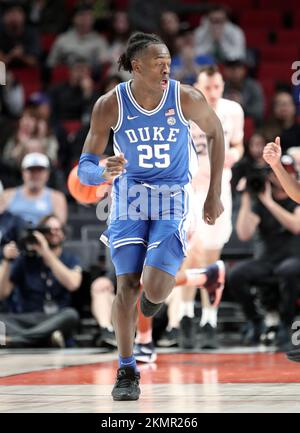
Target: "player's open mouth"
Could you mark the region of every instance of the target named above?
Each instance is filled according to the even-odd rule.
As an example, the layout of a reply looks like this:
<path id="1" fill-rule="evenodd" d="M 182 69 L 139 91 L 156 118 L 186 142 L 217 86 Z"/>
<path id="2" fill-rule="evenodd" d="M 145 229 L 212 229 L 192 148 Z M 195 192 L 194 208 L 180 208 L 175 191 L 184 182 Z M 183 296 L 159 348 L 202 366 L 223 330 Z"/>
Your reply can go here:
<path id="1" fill-rule="evenodd" d="M 168 84 L 168 80 L 167 79 L 163 79 L 162 81 L 161 79 L 161 85 L 163 89 L 166 89 Z"/>

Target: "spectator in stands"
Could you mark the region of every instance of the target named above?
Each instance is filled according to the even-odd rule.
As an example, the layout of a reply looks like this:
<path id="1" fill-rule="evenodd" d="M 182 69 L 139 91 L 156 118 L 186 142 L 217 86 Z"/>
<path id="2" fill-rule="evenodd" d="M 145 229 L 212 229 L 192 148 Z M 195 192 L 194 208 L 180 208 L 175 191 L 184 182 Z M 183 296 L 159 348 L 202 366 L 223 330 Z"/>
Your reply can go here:
<path id="1" fill-rule="evenodd" d="M 229 21 L 225 7 L 221 5 L 215 5 L 217 6 L 212 6 L 207 14 L 203 19 L 200 26 L 195 31 L 195 35 L 196 55 L 212 55 L 217 63 L 221 63 L 227 60 L 247 57 L 246 56 L 246 45 L 244 32 L 240 28 Z"/>
<path id="2" fill-rule="evenodd" d="M 128 13 L 130 20 L 130 24 L 132 28 L 138 31 L 148 32 L 151 33 L 151 32 L 158 33 L 160 26 L 160 20 L 162 9 L 162 2 L 159 0 L 152 0 L 151 2 L 142 0 L 130 0 L 128 7 Z M 170 0 L 165 0 L 164 3 L 170 3 Z"/>
<path id="3" fill-rule="evenodd" d="M 181 23 L 178 15 L 174 12 L 170 10 L 166 10 L 162 12 L 160 20 L 160 35 L 161 37 L 168 47 L 172 57 L 178 52 L 178 44 L 177 42 L 181 35 Z"/>
<path id="4" fill-rule="evenodd" d="M 3 257 L 3 246 L 8 243 L 12 241 L 17 241 L 19 237 L 20 232 L 25 226 L 25 221 L 18 217 L 12 214 L 4 209 L 3 190 L 3 186 L 0 180 L 0 264 Z M 3 301 L 0 301 L 0 312 L 9 311 L 13 310 L 12 301 L 13 301 L 10 296 L 9 298 Z"/>
<path id="5" fill-rule="evenodd" d="M 18 118 L 22 113 L 24 108 L 25 100 L 24 90 L 22 85 L 15 79 L 11 71 L 7 71 L 6 76 L 6 86 L 0 86 L 0 116 L 7 118 Z"/>
<path id="6" fill-rule="evenodd" d="M 257 126 L 261 126 L 264 115 L 264 97 L 261 85 L 255 80 L 247 76 L 247 67 L 243 59 L 235 59 L 233 60 L 227 60 L 225 64 L 224 73 L 225 84 L 224 91 L 224 97 L 238 102 L 243 108 L 246 117 L 248 116 L 252 118 Z"/>
<path id="7" fill-rule="evenodd" d="M 172 78 L 180 81 L 185 84 L 193 85 L 196 81 L 201 68 L 205 65 L 211 65 L 215 63 L 212 57 L 208 55 L 195 56 L 194 49 L 193 45 L 187 44 L 183 44 L 179 51 L 178 55 L 175 55 L 172 59 L 171 70 L 171 74 Z"/>
<path id="8" fill-rule="evenodd" d="M 106 39 L 93 31 L 94 19 L 91 7 L 83 4 L 78 6 L 74 12 L 73 25 L 69 30 L 61 35 L 55 40 L 47 60 L 47 63 L 50 68 L 60 64 L 72 65 L 78 58 L 83 59 L 92 66 L 97 67 L 107 61 L 108 56 Z"/>
<path id="9" fill-rule="evenodd" d="M 11 241 L 17 241 L 19 233 L 24 227 L 26 223 L 23 219 L 19 217 L 14 215 L 5 209 L 5 205 L 3 197 L 3 186 L 0 180 L 0 243 L 1 247 L 0 256 L 0 261 L 2 257 L 2 246 L 7 243 Z"/>
<path id="10" fill-rule="evenodd" d="M 50 181 L 50 185 L 54 188 L 65 190 L 65 182 L 64 175 L 62 171 L 65 167 L 64 162 L 65 164 L 64 154 L 69 152 L 66 132 L 63 126 L 53 121 L 51 101 L 50 97 L 46 93 L 40 92 L 36 92 L 31 94 L 28 101 L 28 106 L 29 112 L 36 120 L 37 124 L 41 124 L 46 125 L 44 129 L 46 136 L 41 138 L 41 143 L 43 146 L 41 151 L 47 155 L 51 161 L 51 166 L 56 169 L 51 171 Z M 56 157 L 59 153 L 59 158 Z"/>
<path id="11" fill-rule="evenodd" d="M 7 142 L 3 150 L 2 160 L 9 166 L 18 169 L 20 168 L 22 160 L 26 154 L 33 152 L 38 152 L 46 154 L 49 158 L 54 166 L 56 165 L 59 144 L 55 136 L 52 132 L 48 122 L 43 118 L 39 118 L 39 112 L 32 108 L 28 107 L 24 112 L 20 120 L 14 136 L 11 137 Z M 43 104 L 43 98 L 47 98 L 45 96 L 41 95 L 39 96 L 41 104 Z"/>
<path id="12" fill-rule="evenodd" d="M 89 122 L 91 107 L 98 97 L 94 89 L 94 83 L 92 79 L 90 65 L 84 61 L 77 61 L 71 66 L 68 81 L 61 83 L 52 88 L 50 91 L 52 118 L 52 122 L 56 125 L 66 120 L 79 120 L 85 123 Z"/>
<path id="13" fill-rule="evenodd" d="M 289 331 L 295 315 L 296 302 L 300 287 L 300 260 L 295 235 L 300 234 L 300 207 L 287 196 L 273 172 L 269 172 L 265 182 L 264 190 L 260 187 L 261 183 L 248 182 L 248 186 L 242 194 L 241 203 L 237 219 L 236 228 L 238 236 L 242 241 L 250 240 L 258 229 L 258 238 L 254 240 L 254 259 L 248 259 L 237 264 L 231 269 L 228 279 L 229 286 L 234 296 L 241 304 L 246 317 L 250 325 L 249 330 L 244 338 L 244 343 L 258 343 L 263 329 L 263 318 L 257 308 L 253 294 L 253 286 L 260 288 L 264 284 L 264 280 L 273 276 L 279 285 L 279 296 L 277 310 L 280 315 L 280 323 L 275 342 L 280 348 L 284 348 L 289 342 Z M 281 160 L 288 171 L 295 173 L 292 159 L 288 162 Z"/>
<path id="14" fill-rule="evenodd" d="M 37 26 L 40 32 L 44 32 L 59 33 L 63 28 L 66 21 L 66 17 L 64 13 L 62 13 L 62 4 L 61 0 L 53 0 L 49 1 L 41 0 L 34 0 L 30 2 L 28 16 L 31 24 Z"/>
<path id="15" fill-rule="evenodd" d="M 55 213 L 63 225 L 67 219 L 67 205 L 65 197 L 61 192 L 51 189 L 46 186 L 50 173 L 50 165 L 49 160 L 46 155 L 39 153 L 29 153 L 23 159 L 21 166 L 22 170 L 23 184 L 16 188 L 12 188 L 4 190 L 3 195 L 4 205 L 4 209 L 9 211 L 13 214 L 21 217 L 26 221 L 35 225 L 43 217 L 51 213 Z"/>
<path id="16" fill-rule="evenodd" d="M 127 12 L 123 11 L 116 11 L 112 17 L 111 23 L 111 27 L 110 31 L 108 35 L 109 49 L 109 61 L 110 65 L 107 71 L 108 76 L 116 75 L 120 75 L 122 77 L 122 81 L 127 81 L 132 78 L 131 74 L 127 71 L 118 71 L 118 62 L 120 55 L 124 52 L 127 42 L 129 35 L 133 32 L 130 26 L 129 19 Z"/>
<path id="17" fill-rule="evenodd" d="M 27 347 L 52 344 L 64 348 L 66 338 L 70 337 L 76 328 L 79 319 L 78 314 L 71 306 L 71 293 L 79 288 L 82 278 L 81 268 L 77 258 L 63 250 L 64 232 L 60 220 L 54 215 L 49 215 L 42 219 L 33 235 L 34 241 L 28 238 L 24 242 L 23 251 L 20 252 L 15 242 L 11 242 L 5 245 L 3 251 L 3 258 L 0 268 L 0 299 L 6 299 L 13 291 L 17 291 L 18 306 L 19 312 L 15 314 L 9 313 L 0 315 L 0 320 L 6 324 L 7 339 L 6 343 L 8 347 Z"/>
<path id="18" fill-rule="evenodd" d="M 85 139 L 89 129 L 89 124 L 84 124 L 80 129 L 72 142 L 70 148 L 73 150 L 70 154 L 70 166 L 74 166 L 74 165 L 79 159 L 82 149 L 82 144 Z M 123 81 L 122 76 L 118 74 L 116 74 L 107 77 L 104 81 L 99 93 L 99 97 L 100 96 L 106 93 L 111 90 L 117 85 Z M 114 156 L 113 143 L 113 131 L 111 130 L 107 146 L 105 153 L 106 156 Z"/>
<path id="19" fill-rule="evenodd" d="M 272 113 L 269 120 L 264 127 L 263 131 L 266 137 L 267 141 L 273 141 L 274 137 L 280 136 L 281 142 L 281 146 L 283 153 L 286 153 L 289 148 L 300 146 L 300 124 L 297 123 L 296 112 L 296 106 L 292 94 L 285 90 L 278 90 L 274 97 Z"/>
<path id="20" fill-rule="evenodd" d="M 23 112 L 25 99 L 23 86 L 15 80 L 11 71 L 7 71 L 6 78 L 6 86 L 0 86 L 0 128 L 1 132 L 0 139 L 0 155 L 2 155 L 4 146 L 15 130 L 17 120 L 22 113 Z M 6 164 L 0 156 L 0 166 L 1 180 L 5 186 L 10 186 L 14 184 L 17 173 L 11 166 Z"/>
<path id="21" fill-rule="evenodd" d="M 4 12 L 2 21 L 3 25 L 0 31 L 0 60 L 10 67 L 31 66 L 37 65 L 40 52 L 39 36 L 36 30 L 26 25 L 26 16 L 23 7 L 16 2 L 8 3 Z"/>
<path id="22" fill-rule="evenodd" d="M 232 176 L 231 183 L 233 195 L 238 190 L 242 190 L 245 186 L 245 182 L 247 177 L 257 169 L 264 169 L 267 165 L 263 157 L 263 150 L 266 143 L 265 137 L 259 132 L 255 132 L 250 138 L 248 142 L 245 147 L 245 153 L 242 159 L 235 164 L 232 168 Z"/>
<path id="23" fill-rule="evenodd" d="M 98 346 L 107 345 L 113 347 L 117 347 L 115 335 L 111 320 L 112 305 L 115 297 L 115 289 L 113 284 L 112 279 L 106 276 L 101 276 L 94 280 L 91 286 L 92 308 L 92 312 L 97 321 L 99 325 L 99 334 L 95 343 Z"/>

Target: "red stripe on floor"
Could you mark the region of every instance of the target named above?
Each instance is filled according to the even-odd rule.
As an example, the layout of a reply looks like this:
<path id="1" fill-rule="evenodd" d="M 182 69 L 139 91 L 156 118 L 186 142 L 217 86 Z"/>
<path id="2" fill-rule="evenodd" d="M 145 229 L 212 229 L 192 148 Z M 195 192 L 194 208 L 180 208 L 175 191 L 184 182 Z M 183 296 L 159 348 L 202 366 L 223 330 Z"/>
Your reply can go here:
<path id="1" fill-rule="evenodd" d="M 300 365 L 287 360 L 285 354 L 258 353 L 254 354 L 159 354 L 157 364 L 151 365 L 140 365 L 142 384 L 160 384 L 164 383 L 177 384 L 226 383 L 300 383 Z M 55 385 L 114 384 L 117 362 L 104 362 L 102 363 L 60 368 L 22 374 L 0 378 L 0 385 Z"/>

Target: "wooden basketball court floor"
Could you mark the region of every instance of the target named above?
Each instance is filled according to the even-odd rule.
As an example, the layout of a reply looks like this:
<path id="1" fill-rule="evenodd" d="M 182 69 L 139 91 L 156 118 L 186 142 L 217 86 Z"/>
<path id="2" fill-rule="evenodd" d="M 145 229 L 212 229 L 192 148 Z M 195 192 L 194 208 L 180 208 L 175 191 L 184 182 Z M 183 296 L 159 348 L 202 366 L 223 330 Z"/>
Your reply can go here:
<path id="1" fill-rule="evenodd" d="M 289 361 L 283 353 L 277 353 L 260 348 L 249 349 L 236 348 L 213 351 L 184 353 L 174 350 L 158 350 L 158 361 L 151 365 L 140 364 L 142 393 L 139 401 L 131 402 L 114 402 L 110 396 L 117 366 L 117 353 L 104 353 L 99 349 L 36 350 L 32 351 L 0 349 L 0 413 L 74 412 L 87 413 L 193 413 L 214 412 L 222 413 L 251 412 L 300 412 L 300 364 Z"/>

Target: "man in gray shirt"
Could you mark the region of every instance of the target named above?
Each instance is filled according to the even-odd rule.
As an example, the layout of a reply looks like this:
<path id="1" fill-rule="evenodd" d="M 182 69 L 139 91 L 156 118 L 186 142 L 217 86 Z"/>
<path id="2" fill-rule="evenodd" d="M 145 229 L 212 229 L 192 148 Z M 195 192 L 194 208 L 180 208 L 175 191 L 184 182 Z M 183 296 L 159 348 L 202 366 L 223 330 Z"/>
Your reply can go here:
<path id="1" fill-rule="evenodd" d="M 72 65 L 78 58 L 82 59 L 87 63 L 93 66 L 101 64 L 107 60 L 107 43 L 105 39 L 93 30 L 94 20 L 92 9 L 86 5 L 81 5 L 75 11 L 73 19 L 73 25 L 69 30 L 62 34 L 57 38 L 47 59 L 47 64 L 50 68 L 60 64 Z"/>
<path id="2" fill-rule="evenodd" d="M 202 21 L 201 25 L 195 30 L 195 45 L 196 55 L 205 55 L 209 54 L 214 56 L 216 62 L 221 63 L 225 60 L 236 58 L 245 58 L 246 54 L 246 45 L 244 32 L 240 28 L 229 21 L 227 15 L 226 9 L 222 5 L 211 6 L 209 11 Z"/>

